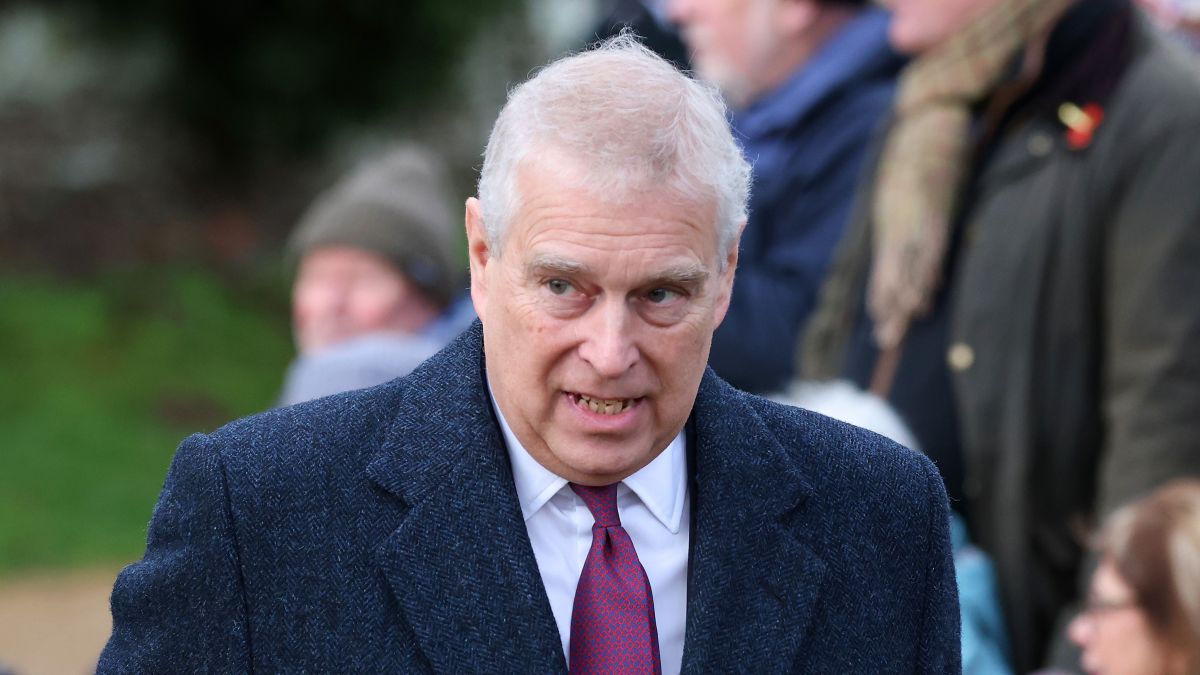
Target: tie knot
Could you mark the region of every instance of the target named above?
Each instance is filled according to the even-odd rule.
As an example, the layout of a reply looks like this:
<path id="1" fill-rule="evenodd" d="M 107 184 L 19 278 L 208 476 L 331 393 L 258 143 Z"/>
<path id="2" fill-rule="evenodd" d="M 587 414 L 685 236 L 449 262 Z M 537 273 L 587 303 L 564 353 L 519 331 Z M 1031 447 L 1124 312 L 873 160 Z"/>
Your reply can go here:
<path id="1" fill-rule="evenodd" d="M 622 525 L 617 508 L 617 483 L 601 486 L 587 486 L 570 483 L 572 490 L 582 499 L 594 518 L 596 526 L 605 527 L 616 527 Z"/>

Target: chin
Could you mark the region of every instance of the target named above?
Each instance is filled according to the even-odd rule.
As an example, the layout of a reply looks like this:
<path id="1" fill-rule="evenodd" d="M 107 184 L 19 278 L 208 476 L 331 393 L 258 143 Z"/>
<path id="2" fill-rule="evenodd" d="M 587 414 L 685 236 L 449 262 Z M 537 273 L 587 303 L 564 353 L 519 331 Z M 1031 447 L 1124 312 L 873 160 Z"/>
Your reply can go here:
<path id="1" fill-rule="evenodd" d="M 590 482 L 601 481 L 595 484 L 605 484 L 621 480 L 635 472 L 639 468 L 637 458 L 621 456 L 602 456 L 612 451 L 602 448 L 592 448 L 586 455 L 576 458 L 568 468 L 578 476 L 582 481 Z"/>
<path id="2" fill-rule="evenodd" d="M 916 55 L 923 51 L 927 48 L 926 41 L 920 33 L 919 29 L 915 31 L 907 26 L 906 23 L 894 18 L 889 28 L 888 37 L 890 43 L 896 51 L 906 55 Z"/>

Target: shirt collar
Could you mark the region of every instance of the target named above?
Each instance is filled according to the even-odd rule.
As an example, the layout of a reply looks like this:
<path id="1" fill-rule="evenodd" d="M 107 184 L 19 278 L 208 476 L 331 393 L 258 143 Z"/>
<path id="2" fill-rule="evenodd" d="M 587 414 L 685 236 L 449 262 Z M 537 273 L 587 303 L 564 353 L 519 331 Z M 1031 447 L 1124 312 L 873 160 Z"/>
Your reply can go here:
<path id="1" fill-rule="evenodd" d="M 685 435 L 682 430 L 661 453 L 645 467 L 621 482 L 637 496 L 656 519 L 673 534 L 678 533 L 682 519 L 687 481 Z M 516 437 L 496 402 L 489 382 L 488 393 L 499 422 L 512 467 L 515 485 L 524 520 L 527 521 L 555 495 L 567 485 L 568 481 L 547 469 L 531 456 Z"/>

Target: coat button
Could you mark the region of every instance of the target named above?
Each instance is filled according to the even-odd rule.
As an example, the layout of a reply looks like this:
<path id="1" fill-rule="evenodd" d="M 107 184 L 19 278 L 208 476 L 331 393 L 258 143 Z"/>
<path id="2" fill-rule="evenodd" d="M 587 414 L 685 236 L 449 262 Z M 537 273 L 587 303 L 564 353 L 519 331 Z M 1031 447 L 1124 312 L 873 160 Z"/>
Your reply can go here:
<path id="1" fill-rule="evenodd" d="M 1038 132 L 1031 135 L 1028 141 L 1027 148 L 1031 155 L 1038 157 L 1044 157 L 1050 154 L 1054 146 L 1054 142 L 1050 135 L 1044 132 Z"/>
<path id="2" fill-rule="evenodd" d="M 952 369 L 957 372 L 964 372 L 974 364 L 975 356 L 973 349 L 968 344 L 961 342 L 955 342 L 950 347 L 947 353 L 947 362 Z"/>

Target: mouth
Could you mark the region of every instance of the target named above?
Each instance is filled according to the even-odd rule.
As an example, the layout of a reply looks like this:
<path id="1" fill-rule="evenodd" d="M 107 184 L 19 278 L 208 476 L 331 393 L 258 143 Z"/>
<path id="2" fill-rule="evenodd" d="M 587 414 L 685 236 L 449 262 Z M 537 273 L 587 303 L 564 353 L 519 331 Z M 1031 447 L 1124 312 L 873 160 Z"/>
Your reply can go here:
<path id="1" fill-rule="evenodd" d="M 569 392 L 568 395 L 574 404 L 595 414 L 608 415 L 618 415 L 629 410 L 639 402 L 642 398 L 621 398 L 611 399 L 594 397 L 582 394 Z"/>

